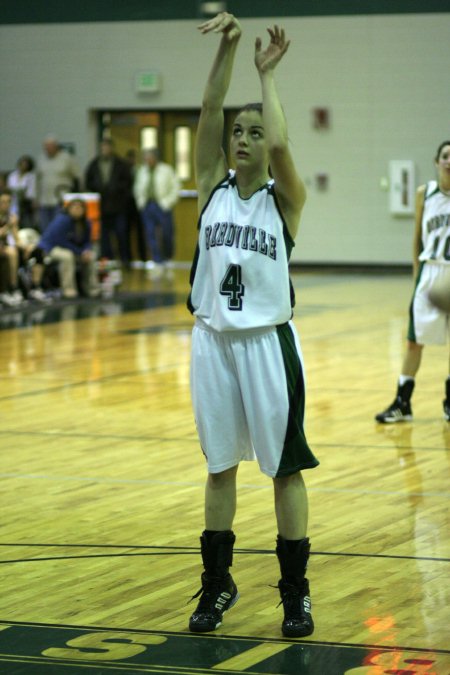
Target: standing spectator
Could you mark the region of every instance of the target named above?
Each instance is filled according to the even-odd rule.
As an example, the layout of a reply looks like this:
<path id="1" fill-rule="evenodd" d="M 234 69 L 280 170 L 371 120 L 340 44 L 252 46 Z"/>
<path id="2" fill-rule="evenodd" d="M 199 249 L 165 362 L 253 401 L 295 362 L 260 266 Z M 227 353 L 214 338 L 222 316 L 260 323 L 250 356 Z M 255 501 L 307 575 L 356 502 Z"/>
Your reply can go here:
<path id="1" fill-rule="evenodd" d="M 137 205 L 140 210 L 148 245 L 151 250 L 153 263 L 152 276 L 158 279 L 164 272 L 164 268 L 172 258 L 174 246 L 174 226 L 172 210 L 179 198 L 180 183 L 173 168 L 168 164 L 160 161 L 158 149 L 143 150 L 143 163 L 137 171 L 134 187 L 134 193 Z"/>
<path id="2" fill-rule="evenodd" d="M 0 255 L 2 271 L 2 286 L 0 289 L 0 301 L 7 306 L 16 306 L 24 301 L 22 294 L 18 288 L 18 269 L 19 259 L 18 236 L 18 216 L 11 211 L 12 199 L 10 191 L 5 189 L 0 192 Z"/>
<path id="3" fill-rule="evenodd" d="M 424 346 L 431 344 L 446 344 L 450 337 L 450 313 L 430 302 L 430 293 L 441 285 L 450 284 L 450 139 L 440 143 L 435 158 L 435 165 L 437 172 L 437 179 L 419 187 L 416 194 L 416 223 L 413 244 L 413 270 L 415 285 L 409 313 L 410 318 L 407 337 L 407 345 L 398 381 L 395 399 L 386 409 L 375 416 L 376 421 L 380 423 L 395 423 L 413 420 L 411 402 L 416 375 L 419 370 Z M 450 422 L 450 363 L 444 388 L 445 396 L 443 402 L 444 418 Z"/>
<path id="4" fill-rule="evenodd" d="M 75 298 L 78 294 L 76 279 L 77 264 L 80 266 L 81 276 L 81 289 L 83 294 L 91 297 L 96 296 L 99 292 L 95 262 L 96 258 L 91 241 L 91 224 L 86 215 L 86 203 L 80 199 L 73 199 L 64 210 L 60 211 L 46 229 L 39 242 L 38 246 L 50 259 L 59 263 L 60 280 L 63 296 L 67 298 Z"/>
<path id="5" fill-rule="evenodd" d="M 37 191 L 39 206 L 40 228 L 43 233 L 48 225 L 55 217 L 60 207 L 64 193 L 75 191 L 79 188 L 80 178 L 80 172 L 73 156 L 61 148 L 55 136 L 49 135 L 44 139 L 43 146 L 44 153 L 39 157 L 37 165 Z"/>
<path id="6" fill-rule="evenodd" d="M 20 228 L 36 228 L 37 224 L 36 215 L 36 174 L 34 170 L 35 164 L 33 158 L 28 155 L 22 155 L 17 162 L 17 168 L 9 174 L 7 181 L 7 185 L 12 194 L 12 210 L 18 216 Z"/>
<path id="7" fill-rule="evenodd" d="M 127 214 L 129 238 L 130 261 L 133 258 L 131 253 L 132 247 L 133 232 L 135 231 L 138 260 L 136 264 L 137 267 L 144 267 L 146 258 L 146 246 L 145 235 L 143 225 L 132 189 L 129 198 L 127 208 Z M 126 153 L 125 158 L 130 170 L 132 185 L 134 185 L 137 171 L 137 152 L 131 147 Z"/>
<path id="8" fill-rule="evenodd" d="M 240 596 L 230 571 L 236 534 L 232 530 L 236 509 L 236 483 L 240 461 L 257 459 L 262 472 L 272 479 L 277 527 L 276 549 L 281 575 L 278 585 L 284 612 L 281 630 L 286 637 L 304 637 L 314 632 L 308 579 L 305 575 L 311 546 L 307 536 L 308 502 L 302 471 L 319 465 L 304 434 L 305 384 L 303 362 L 297 333 L 292 320 L 294 299 L 288 265 L 306 196 L 304 184 L 297 173 L 288 140 L 288 131 L 275 80 L 276 68 L 290 46 L 283 29 L 277 26 L 267 29 L 271 40 L 264 50 L 260 38 L 256 38 L 254 59 L 263 102 L 246 105 L 235 118 L 230 143 L 230 158 L 237 169 L 230 170 L 223 150 L 224 102 L 230 83 L 236 50 L 242 32 L 236 17 L 224 12 L 199 26 L 202 34 L 215 33 L 221 37 L 205 88 L 196 141 L 195 160 L 199 209 L 198 244 L 191 272 L 191 292 L 187 305 L 196 318 L 192 334 L 191 389 L 196 424 L 208 470 L 205 494 L 205 528 L 200 537 L 203 566 L 199 603 L 190 618 L 189 627 L 192 632 L 209 632 L 221 625 L 223 612 L 233 606 Z"/>
<path id="9" fill-rule="evenodd" d="M 129 263 L 128 227 L 127 212 L 128 202 L 132 189 L 131 176 L 128 164 L 114 153 L 114 144 L 112 140 L 106 139 L 101 141 L 99 155 L 89 163 L 85 173 L 85 186 L 88 191 L 99 193 L 101 197 L 101 256 L 110 259 L 117 258 L 115 248 L 124 265 Z"/>

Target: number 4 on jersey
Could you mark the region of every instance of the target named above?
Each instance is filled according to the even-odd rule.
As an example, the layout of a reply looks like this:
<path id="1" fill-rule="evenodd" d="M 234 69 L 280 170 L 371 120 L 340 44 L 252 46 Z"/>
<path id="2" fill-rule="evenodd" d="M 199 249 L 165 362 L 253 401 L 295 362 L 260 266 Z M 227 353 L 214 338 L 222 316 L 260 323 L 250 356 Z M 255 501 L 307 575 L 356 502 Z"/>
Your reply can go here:
<path id="1" fill-rule="evenodd" d="M 230 264 L 224 277 L 220 285 L 220 294 L 228 297 L 228 309 L 233 311 L 242 310 L 242 296 L 244 296 L 245 288 L 241 281 L 241 265 Z"/>

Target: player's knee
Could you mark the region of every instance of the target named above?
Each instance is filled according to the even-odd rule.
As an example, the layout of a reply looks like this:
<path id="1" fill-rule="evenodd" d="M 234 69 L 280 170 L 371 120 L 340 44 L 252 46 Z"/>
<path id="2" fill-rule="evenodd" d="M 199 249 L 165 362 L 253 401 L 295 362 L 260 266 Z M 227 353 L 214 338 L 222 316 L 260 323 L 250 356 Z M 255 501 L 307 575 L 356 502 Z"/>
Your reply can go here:
<path id="1" fill-rule="evenodd" d="M 217 489 L 229 484 L 235 481 L 238 467 L 236 466 L 221 472 L 208 474 L 208 481 L 210 486 Z"/>
<path id="2" fill-rule="evenodd" d="M 416 353 L 421 351 L 423 349 L 423 345 L 416 342 L 409 340 L 408 339 L 407 343 L 407 347 L 408 351 Z"/>
<path id="3" fill-rule="evenodd" d="M 280 491 L 289 488 L 303 485 L 303 478 L 301 473 L 302 472 L 298 471 L 287 476 L 274 477 L 273 481 L 275 490 Z"/>

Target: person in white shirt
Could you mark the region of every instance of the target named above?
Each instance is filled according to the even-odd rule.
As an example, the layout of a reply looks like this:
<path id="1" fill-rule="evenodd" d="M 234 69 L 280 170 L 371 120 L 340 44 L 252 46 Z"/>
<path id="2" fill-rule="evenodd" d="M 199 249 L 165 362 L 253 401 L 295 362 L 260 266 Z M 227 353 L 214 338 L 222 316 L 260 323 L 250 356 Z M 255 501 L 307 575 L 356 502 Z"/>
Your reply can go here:
<path id="1" fill-rule="evenodd" d="M 148 247 L 150 248 L 153 264 L 152 274 L 155 278 L 160 276 L 173 256 L 174 248 L 174 223 L 172 210 L 179 198 L 180 182 L 172 166 L 160 160 L 159 151 L 155 148 L 143 150 L 143 164 L 137 169 L 133 190 L 135 198 L 143 223 Z"/>

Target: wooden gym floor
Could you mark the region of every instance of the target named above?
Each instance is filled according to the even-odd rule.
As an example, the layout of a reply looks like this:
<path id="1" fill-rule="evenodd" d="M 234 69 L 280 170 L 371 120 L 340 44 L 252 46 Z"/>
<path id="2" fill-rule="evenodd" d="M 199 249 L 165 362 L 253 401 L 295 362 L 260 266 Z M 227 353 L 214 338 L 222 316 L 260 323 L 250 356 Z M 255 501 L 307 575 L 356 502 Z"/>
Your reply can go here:
<path id="1" fill-rule="evenodd" d="M 402 358 L 411 280 L 407 275 L 306 272 L 293 275 L 297 296 L 295 321 L 300 333 L 308 377 L 306 433 L 322 465 L 304 474 L 309 491 L 312 552 L 309 568 L 316 630 L 309 640 L 286 640 L 281 637 L 277 590 L 278 570 L 273 548 L 276 534 L 270 481 L 251 463 L 240 466 L 233 573 L 242 596 L 215 635 L 194 636 L 187 631 L 187 619 L 196 602 L 186 604 L 199 588 L 200 562 L 198 537 L 201 533 L 205 468 L 193 421 L 189 395 L 189 351 L 192 320 L 185 307 L 188 271 L 177 270 L 173 281 L 150 282 L 142 271 L 127 272 L 120 294 L 110 300 L 75 302 L 45 309 L 4 312 L 0 315 L 0 490 L 0 674 L 5 675 L 61 675 L 159 673 L 252 673 L 324 675 L 448 674 L 450 670 L 449 641 L 449 534 L 448 524 L 450 424 L 443 420 L 442 402 L 448 366 L 448 348 L 426 347 L 414 397 L 414 423 L 377 426 L 373 416 L 392 401 Z"/>

